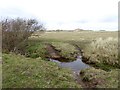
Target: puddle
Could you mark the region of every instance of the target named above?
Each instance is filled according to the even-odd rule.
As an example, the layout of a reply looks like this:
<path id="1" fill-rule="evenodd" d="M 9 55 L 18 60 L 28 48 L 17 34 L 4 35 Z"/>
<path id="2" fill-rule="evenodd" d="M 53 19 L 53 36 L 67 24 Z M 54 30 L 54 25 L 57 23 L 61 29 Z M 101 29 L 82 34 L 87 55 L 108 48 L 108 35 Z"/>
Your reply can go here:
<path id="1" fill-rule="evenodd" d="M 80 56 L 78 56 L 76 60 L 71 62 L 66 61 L 68 62 L 65 61 L 64 63 L 63 60 L 59 61 L 61 60 L 50 59 L 50 61 L 58 63 L 58 67 L 59 66 L 63 68 L 68 68 L 72 70 L 74 80 L 81 85 L 83 85 L 81 86 L 85 88 L 86 87 L 83 81 L 81 80 L 80 75 L 81 74 L 79 74 L 82 69 L 90 68 L 90 66 L 82 61 L 82 57 Z"/>
<path id="2" fill-rule="evenodd" d="M 75 73 L 77 73 L 81 71 L 79 70 L 85 69 L 91 67 L 83 62 L 82 63 L 82 59 L 81 56 L 78 56 L 76 60 L 72 62 L 62 62 L 64 61 L 60 62 L 59 60 L 51 59 L 50 60 L 50 61 L 58 63 L 59 66 L 63 68 L 69 68 Z"/>

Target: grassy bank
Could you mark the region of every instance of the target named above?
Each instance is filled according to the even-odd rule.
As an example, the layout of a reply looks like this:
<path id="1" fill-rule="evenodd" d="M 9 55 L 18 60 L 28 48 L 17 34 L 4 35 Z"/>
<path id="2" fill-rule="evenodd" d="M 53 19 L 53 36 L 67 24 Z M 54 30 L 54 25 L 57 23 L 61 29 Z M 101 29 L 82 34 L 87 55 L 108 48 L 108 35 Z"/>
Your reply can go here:
<path id="1" fill-rule="evenodd" d="M 71 60 L 75 60 L 77 56 L 77 54 L 79 51 L 72 45 L 68 43 L 62 42 L 51 42 L 51 43 L 55 48 L 55 49 L 59 51 L 59 54 L 63 57 L 67 58 Z"/>
<path id="2" fill-rule="evenodd" d="M 87 32 L 82 31 L 80 32 L 46 32 L 45 34 L 41 35 L 41 38 L 35 38 L 38 40 L 43 40 L 53 44 L 56 48 L 57 49 L 61 51 L 61 55 L 68 57 L 70 56 L 66 56 L 73 52 L 76 52 L 75 48 L 73 48 L 73 44 L 76 44 L 79 48 L 83 50 L 84 54 L 85 57 L 88 58 L 87 61 L 87 63 L 91 64 L 95 64 L 93 66 L 97 67 L 100 69 L 91 68 L 84 70 L 83 69 L 83 74 L 84 73 L 82 77 L 83 81 L 85 81 L 86 87 L 91 87 L 91 86 L 99 88 L 117 88 L 118 86 L 118 73 L 119 69 L 118 69 L 120 65 L 119 66 L 118 55 L 118 33 L 116 32 L 93 32 L 95 31 Z"/>
<path id="3" fill-rule="evenodd" d="M 100 66 L 100 64 L 104 64 L 109 65 L 120 68 L 120 65 L 118 59 L 118 38 L 108 37 L 110 38 L 104 39 L 100 38 L 95 40 L 96 41 L 92 41 L 85 49 L 84 52 L 85 52 L 84 56 L 87 58 L 88 58 L 90 59 L 86 62 L 91 63 L 95 63 L 95 64 Z"/>
<path id="4" fill-rule="evenodd" d="M 110 88 L 117 87 L 118 85 L 118 81 L 117 79 L 119 67 L 120 66 L 118 62 L 118 55 L 117 48 L 118 50 L 117 32 L 98 32 L 90 31 L 84 32 L 86 31 L 83 31 L 79 32 L 47 32 L 34 37 L 30 37 L 27 46 L 24 50 L 25 54 L 25 56 L 20 55 L 16 55 L 13 53 L 7 54 L 3 54 L 3 88 L 17 87 L 18 88 L 68 88 L 72 87 L 76 88 L 81 87 L 80 85 L 76 84 L 74 80 L 70 70 L 58 67 L 56 63 L 48 61 L 45 56 L 48 55 L 48 51 L 46 49 L 46 43 L 48 43 L 52 44 L 59 53 L 61 56 L 74 60 L 77 55 L 78 51 L 74 46 L 73 44 L 77 45 L 81 49 L 83 50 L 84 54 L 85 57 L 90 59 L 87 59 L 87 62 L 96 65 L 100 69 L 90 68 L 82 71 L 82 78 L 89 87 L 90 84 L 94 85 L 99 88 L 106 87 Z M 102 70 L 103 69 L 107 69 L 111 70 L 109 72 Z"/>
<path id="5" fill-rule="evenodd" d="M 48 61 L 42 60 L 40 57 L 35 59 L 27 58 L 23 56 L 19 55 L 16 55 L 13 53 L 9 54 L 3 54 L 3 65 L 2 70 L 3 68 L 3 75 L 2 73 L 3 79 L 3 88 L 68 88 L 69 87 L 73 88 L 77 88 L 81 86 L 77 84 L 73 81 L 72 75 L 69 70 L 57 67 L 56 63 L 55 63 Z"/>
<path id="6" fill-rule="evenodd" d="M 86 58 L 88 58 L 88 63 L 93 63 L 97 66 L 101 68 L 103 68 L 103 65 L 106 69 L 106 67 L 111 66 L 119 68 L 118 57 L 118 32 L 110 32 L 104 31 L 106 32 L 85 31 L 81 31 L 79 32 L 47 32 L 40 36 L 40 38 L 31 38 L 34 39 L 39 40 L 43 40 L 47 42 L 52 43 L 55 48 L 59 50 L 61 55 L 66 56 L 64 57 L 74 58 L 74 56 L 76 56 L 77 51 L 73 45 L 74 44 L 75 44 L 81 48 L 79 49 L 82 49 Z"/>
<path id="7" fill-rule="evenodd" d="M 41 58 L 45 59 L 47 53 L 45 43 L 38 40 L 29 40 L 28 43 L 27 47 L 25 49 L 25 55 L 26 57 L 35 58 L 41 57 Z"/>
<path id="8" fill-rule="evenodd" d="M 113 69 L 109 72 L 104 71 L 104 70 L 92 68 L 90 68 L 88 69 L 82 70 L 80 73 L 82 80 L 86 85 L 87 83 L 87 87 L 91 87 L 102 88 L 118 88 L 119 82 L 118 84 L 119 80 L 118 79 L 119 75 L 118 74 L 120 70 L 118 69 Z"/>

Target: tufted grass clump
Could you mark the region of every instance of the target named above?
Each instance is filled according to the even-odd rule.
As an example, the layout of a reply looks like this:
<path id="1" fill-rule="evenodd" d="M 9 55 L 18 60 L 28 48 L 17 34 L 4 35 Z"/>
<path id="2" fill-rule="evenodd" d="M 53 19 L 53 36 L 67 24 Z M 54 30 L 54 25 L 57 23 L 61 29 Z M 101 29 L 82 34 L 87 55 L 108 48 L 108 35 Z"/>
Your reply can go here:
<path id="1" fill-rule="evenodd" d="M 106 39 L 99 38 L 95 40 L 90 44 L 86 47 L 84 56 L 90 59 L 87 61 L 90 63 L 100 64 L 98 63 L 102 64 L 100 63 L 110 65 L 117 67 L 119 67 L 120 65 L 118 62 L 118 38 L 114 38 L 110 37 Z"/>

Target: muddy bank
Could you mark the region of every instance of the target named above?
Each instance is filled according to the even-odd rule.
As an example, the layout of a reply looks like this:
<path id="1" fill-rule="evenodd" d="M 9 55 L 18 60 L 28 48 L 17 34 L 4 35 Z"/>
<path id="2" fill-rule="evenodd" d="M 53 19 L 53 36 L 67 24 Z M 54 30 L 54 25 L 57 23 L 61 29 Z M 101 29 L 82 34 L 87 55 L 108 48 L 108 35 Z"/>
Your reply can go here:
<path id="1" fill-rule="evenodd" d="M 82 56 L 82 61 L 87 64 L 90 64 L 88 61 L 89 61 L 89 58 L 87 58 L 84 56 L 84 51 L 77 44 L 73 44 L 73 45 L 79 52 L 78 52 L 78 56 Z M 91 64 L 92 64 L 92 63 Z"/>
<path id="2" fill-rule="evenodd" d="M 81 88 L 87 88 L 85 89 L 90 88 L 96 88 L 96 84 L 97 85 L 100 83 L 102 83 L 102 79 L 94 79 L 91 81 L 87 81 L 87 79 L 85 79 L 84 81 L 83 76 L 82 74 L 75 73 L 74 75 L 73 73 L 75 81 L 83 87 Z"/>
<path id="3" fill-rule="evenodd" d="M 115 68 L 115 67 L 102 63 L 91 62 L 89 59 L 91 58 L 89 57 L 85 57 L 84 53 L 85 55 L 85 53 L 78 45 L 74 44 L 73 45 L 77 48 L 75 49 L 79 50 L 78 56 L 79 55 L 83 56 L 82 57 L 82 61 L 87 64 L 88 64 L 93 67 L 97 69 L 99 69 L 99 68 L 106 71 L 110 71 L 110 68 Z"/>
<path id="4" fill-rule="evenodd" d="M 61 52 L 57 50 L 56 51 L 55 47 L 50 44 L 46 44 L 46 49 L 48 53 L 48 57 L 50 61 L 57 62 L 60 67 L 65 68 L 70 68 L 72 70 L 73 76 L 74 79 L 76 83 L 78 83 L 84 88 L 95 88 L 97 84 L 101 83 L 102 82 L 99 78 L 98 80 L 96 79 L 93 80 L 89 82 L 89 80 L 88 82 L 86 77 L 86 79 L 84 78 L 83 80 L 83 75 L 80 71 L 80 70 L 88 68 L 90 68 L 90 66 L 88 67 L 84 66 L 88 64 L 85 63 L 89 60 L 88 59 L 84 57 L 84 53 L 82 49 L 81 51 L 81 48 L 76 45 L 74 45 L 79 52 L 77 53 L 78 57 L 77 56 L 78 60 L 76 58 L 74 61 L 70 62 L 71 61 L 67 58 L 63 57 L 59 54 Z"/>
<path id="5" fill-rule="evenodd" d="M 84 83 L 80 77 L 80 73 L 79 75 L 80 71 L 81 70 L 89 67 L 88 66 L 88 65 L 83 63 L 82 61 L 82 57 L 81 54 L 82 56 L 81 51 L 82 53 L 81 49 L 76 46 L 77 48 L 78 50 L 79 48 L 79 53 L 76 54 L 78 55 L 77 59 L 73 60 L 75 61 L 69 62 L 71 61 L 67 58 L 63 57 L 59 54 L 59 51 L 55 49 L 55 47 L 50 44 L 46 44 L 46 49 L 48 52 L 50 61 L 55 62 L 57 62 L 60 67 L 65 68 L 70 68 L 72 71 L 74 80 L 76 80 L 74 81 L 78 83 L 84 88 L 86 88 L 86 84 L 84 84 Z"/>
<path id="6" fill-rule="evenodd" d="M 76 48 L 77 52 L 71 52 L 73 53 L 69 52 L 68 53 L 68 57 L 66 54 L 66 56 L 61 54 L 61 50 L 57 50 L 56 47 L 55 47 L 51 44 L 47 43 L 46 45 L 47 55 L 46 54 L 47 58 L 49 58 L 59 60 L 63 62 L 72 62 L 73 61 L 78 57 L 82 58 L 82 62 L 83 60 L 86 64 L 87 59 L 83 56 L 83 50 L 82 50 L 76 45 L 72 45 Z M 66 48 L 68 48 L 67 46 Z"/>
<path id="7" fill-rule="evenodd" d="M 50 58 L 56 59 L 60 59 L 62 57 L 58 54 L 60 53 L 56 50 L 55 49 L 51 44 L 46 44 L 46 49 L 48 53 Z"/>
<path id="8" fill-rule="evenodd" d="M 69 62 L 71 60 L 68 58 L 64 57 L 59 54 L 61 52 L 57 50 L 56 50 L 54 46 L 50 44 L 46 44 L 46 49 L 48 53 L 47 52 L 46 58 L 47 58 L 51 59 L 49 58 L 57 60 L 61 62 Z"/>

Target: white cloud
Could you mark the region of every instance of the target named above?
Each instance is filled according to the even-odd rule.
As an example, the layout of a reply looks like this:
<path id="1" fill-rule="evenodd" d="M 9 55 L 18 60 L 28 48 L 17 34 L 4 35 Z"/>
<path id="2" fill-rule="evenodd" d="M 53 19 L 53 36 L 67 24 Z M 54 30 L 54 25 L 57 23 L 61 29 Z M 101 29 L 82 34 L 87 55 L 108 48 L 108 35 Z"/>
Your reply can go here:
<path id="1" fill-rule="evenodd" d="M 46 28 L 51 29 L 72 29 L 76 28 L 91 29 L 97 30 L 102 29 L 106 29 L 110 30 L 115 29 L 117 30 L 117 23 L 116 19 L 118 14 L 118 1 L 120 0 L 0 0 L 0 15 L 3 17 L 9 16 L 10 17 L 20 17 L 37 18 L 41 20 L 46 23 Z"/>

